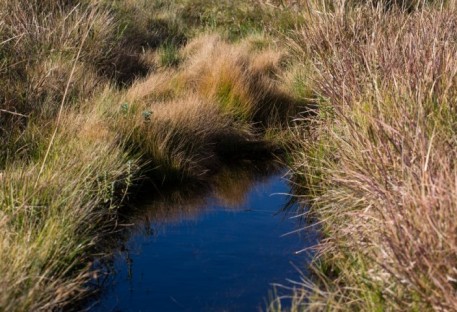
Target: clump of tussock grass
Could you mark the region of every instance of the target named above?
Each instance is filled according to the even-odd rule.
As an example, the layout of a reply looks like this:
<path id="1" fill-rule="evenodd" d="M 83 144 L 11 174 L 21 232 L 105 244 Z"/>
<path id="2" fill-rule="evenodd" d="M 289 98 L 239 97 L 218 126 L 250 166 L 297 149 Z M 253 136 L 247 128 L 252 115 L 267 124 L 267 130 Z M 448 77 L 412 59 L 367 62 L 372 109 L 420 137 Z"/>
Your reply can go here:
<path id="1" fill-rule="evenodd" d="M 18 1 L 2 0 L 0 8 L 1 21 L 0 26 L 0 99 L 1 103 L 0 118 L 0 143 L 3 147 L 0 151 L 0 167 L 8 155 L 15 155 L 14 147 L 24 142 L 22 132 L 29 124 L 50 122 L 59 112 L 65 95 L 64 107 L 77 106 L 103 90 L 105 84 L 112 82 L 117 84 L 131 80 L 138 75 L 145 74 L 148 69 L 138 45 L 126 45 L 127 40 L 133 40 L 124 33 L 120 18 L 113 11 L 99 4 L 86 1 Z"/>
<path id="2" fill-rule="evenodd" d="M 0 189 L 1 224 L 0 245 L 1 250 L 0 273 L 0 286 L 2 290 L 0 297 L 0 308 L 9 311 L 46 310 L 65 306 L 69 301 L 79 299 L 87 290 L 83 285 L 90 277 L 89 273 L 90 259 L 88 251 L 96 244 L 102 234 L 107 232 L 112 225 L 109 220 L 115 220 L 116 194 L 121 199 L 125 193 L 128 180 L 134 175 L 134 162 L 129 163 L 127 155 L 115 142 L 107 140 L 107 126 L 101 125 L 95 117 L 69 116 L 62 121 L 62 129 L 54 139 L 53 148 L 42 169 L 39 165 L 43 158 L 52 127 L 40 127 L 40 133 L 32 127 L 25 131 L 34 131 L 34 140 L 38 142 L 37 161 L 28 163 L 21 160 L 10 159 L 5 166 Z"/>
<path id="3" fill-rule="evenodd" d="M 166 68 L 138 81 L 127 91 L 120 109 L 120 127 L 134 149 L 138 149 L 148 159 L 152 159 L 175 172 L 187 172 L 194 176 L 200 175 L 219 167 L 221 161 L 229 155 L 234 156 L 256 148 L 266 152 L 259 143 L 264 140 L 264 133 L 271 127 L 284 127 L 298 106 L 294 98 L 287 95 L 281 84 L 280 77 L 284 70 L 282 63 L 285 57 L 282 53 L 267 48 L 259 49 L 256 45 L 257 40 L 247 40 L 235 45 L 227 43 L 217 35 L 199 37 L 178 51 L 182 60 L 177 68 Z"/>
<path id="4" fill-rule="evenodd" d="M 455 8 L 446 6 L 425 5 L 412 12 L 398 9 L 387 11 L 382 8 L 368 5 L 341 8 L 335 3 L 334 10 L 308 11 L 309 22 L 294 36 L 293 42 L 307 67 L 312 69 L 313 88 L 319 99 L 318 118 L 311 122 L 314 129 L 298 135 L 297 140 L 302 142 L 302 152 L 295 155 L 295 170 L 308 191 L 314 214 L 321 220 L 325 239 L 321 242 L 315 268 L 318 277 L 314 283 L 304 282 L 302 290 L 297 290 L 294 310 L 308 309 L 363 310 L 457 310 L 456 278 L 455 265 L 457 258 L 456 233 L 453 218 L 457 211 L 455 162 L 456 156 L 455 71 L 457 59 L 454 30 L 457 24 Z"/>
<path id="5" fill-rule="evenodd" d="M 59 101 L 63 96 L 68 73 L 73 65 L 73 59 L 82 40 L 82 34 L 75 34 L 77 29 L 81 26 L 81 31 L 89 31 L 89 25 L 99 17 L 102 22 L 104 16 L 98 16 L 96 12 L 83 9 L 65 13 L 65 7 L 59 3 L 12 1 L 4 0 L 0 9 L 0 16 L 2 16 L 0 53 L 3 69 L 0 73 L 2 82 L 0 86 L 2 109 L 0 115 L 0 141 L 3 147 L 0 153 L 3 160 L 11 151 L 8 146 L 14 146 L 17 137 L 21 138 L 21 132 L 27 124 L 32 115 L 44 117 L 50 112 L 55 113 L 58 109 Z M 92 76 L 88 74 L 82 81 L 74 82 L 68 92 L 81 97 L 96 83 L 90 81 Z M 74 77 L 81 77 L 79 67 L 75 71 Z M 89 21 L 86 25 L 80 21 L 85 18 Z M 67 31 L 74 25 L 74 31 Z M 46 10 L 51 10 L 53 14 L 49 14 Z"/>
<path id="6" fill-rule="evenodd" d="M 111 12 L 89 5 L 50 1 L 4 1 L 0 4 L 0 61 L 1 65 L 0 102 L 0 168 L 1 172 L 0 195 L 0 254 L 0 311 L 28 311 L 61 309 L 71 301 L 79 299 L 88 291 L 84 284 L 90 277 L 89 270 L 92 250 L 102 235 L 108 232 L 114 224 L 116 208 L 127 195 L 127 187 L 135 175 L 136 159 L 128 155 L 106 123 L 93 97 L 107 81 L 105 64 L 111 64 L 114 49 L 119 48 L 114 19 Z"/>
<path id="7" fill-rule="evenodd" d="M 292 110 L 297 107 L 298 103 L 284 91 L 280 81 L 280 76 L 284 71 L 285 54 L 271 49 L 257 49 L 256 42 L 244 41 L 237 45 L 230 45 L 225 42 L 221 41 L 220 37 L 215 36 L 211 37 L 205 37 L 196 40 L 187 46 L 184 52 L 188 60 L 184 64 L 186 69 L 178 79 L 184 84 L 195 90 L 199 94 L 217 103 L 223 110 L 239 119 L 256 123 L 261 123 L 265 126 L 287 122 L 287 118 L 292 115 Z"/>
<path id="8" fill-rule="evenodd" d="M 112 12 L 95 5 L 83 4 L 76 1 L 66 2 L 17 1 L 3 0 L 0 12 L 2 19 L 0 38 L 0 53 L 4 70 L 0 73 L 2 80 L 1 88 L 5 109 L 12 109 L 23 114 L 40 111 L 43 107 L 59 103 L 65 89 L 68 75 L 79 52 L 78 67 L 71 80 L 70 93 L 77 99 L 90 97 L 97 89 L 103 76 L 124 81 L 133 78 L 138 73 L 146 70 L 137 70 L 141 65 L 141 58 L 124 43 L 126 39 L 120 29 L 120 22 Z M 80 50 L 81 44 L 85 47 Z"/>
<path id="9" fill-rule="evenodd" d="M 222 149 L 234 148 L 239 143 L 254 137 L 246 125 L 237 125 L 229 116 L 225 115 L 214 105 L 196 96 L 189 95 L 187 99 L 178 99 L 142 106 L 142 110 L 132 108 L 137 112 L 132 112 L 132 116 L 126 116 L 124 125 L 121 119 L 119 123 L 128 138 L 128 143 L 137 148 L 145 158 L 153 160 L 153 164 L 158 164 L 156 169 L 165 171 L 182 172 L 195 176 L 204 175 L 207 170 L 215 170 L 220 166 Z"/>
<path id="10" fill-rule="evenodd" d="M 94 35 L 93 41 L 87 39 L 86 46 L 92 48 L 84 51 L 81 59 L 92 59 L 96 62 L 100 61 L 99 55 L 108 35 L 103 26 L 111 24 L 109 16 L 94 9 L 76 8 L 72 11 L 66 11 L 57 5 L 52 14 L 42 8 L 42 5 L 20 1 L 6 1 L 2 7 L 3 23 L 2 39 L 4 43 L 0 46 L 3 63 L 8 70 L 1 73 L 3 78 L 2 91 L 6 108 L 13 107 L 18 111 L 26 114 L 33 110 L 38 111 L 43 107 L 36 104 L 44 102 L 46 97 L 62 97 L 64 89 L 61 85 L 66 83 L 69 70 L 82 42 L 83 34 L 93 31 Z"/>

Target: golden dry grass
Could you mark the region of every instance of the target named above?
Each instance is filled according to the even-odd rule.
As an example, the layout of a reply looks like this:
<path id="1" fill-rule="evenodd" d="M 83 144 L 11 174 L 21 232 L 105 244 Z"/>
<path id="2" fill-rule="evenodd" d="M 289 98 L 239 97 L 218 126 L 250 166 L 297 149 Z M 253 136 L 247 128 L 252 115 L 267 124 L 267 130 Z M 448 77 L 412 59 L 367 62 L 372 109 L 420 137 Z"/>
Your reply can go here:
<path id="1" fill-rule="evenodd" d="M 153 159 L 174 171 L 183 171 L 198 176 L 216 170 L 225 157 L 236 157 L 237 146 L 263 141 L 265 128 L 285 126 L 298 105 L 294 98 L 285 95 L 280 78 L 283 71 L 279 63 L 284 57 L 278 52 L 271 49 L 257 50 L 248 39 L 236 45 L 227 43 L 218 36 L 212 35 L 200 37 L 192 41 L 179 52 L 182 60 L 178 67 L 162 69 L 135 83 L 127 90 L 122 102 L 125 111 L 121 114 L 117 125 L 133 146 L 139 146 L 149 159 Z"/>

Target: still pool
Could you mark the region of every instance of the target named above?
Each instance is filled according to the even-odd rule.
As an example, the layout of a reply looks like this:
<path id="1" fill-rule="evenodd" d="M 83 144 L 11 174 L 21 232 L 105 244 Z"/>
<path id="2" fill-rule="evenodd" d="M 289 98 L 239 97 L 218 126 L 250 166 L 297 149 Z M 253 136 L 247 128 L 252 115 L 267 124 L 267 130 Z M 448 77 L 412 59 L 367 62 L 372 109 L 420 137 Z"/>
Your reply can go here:
<path id="1" fill-rule="evenodd" d="M 290 204 L 290 187 L 279 172 L 269 174 L 235 173 L 231 172 L 217 178 L 211 188 L 196 196 L 182 195 L 179 191 L 160 200 L 151 201 L 142 208 L 145 213 L 133 221 L 136 225 L 123 244 L 122 251 L 118 251 L 112 261 L 113 274 L 105 284 L 96 304 L 91 306 L 90 311 L 255 311 L 264 310 L 276 284 L 287 284 L 287 280 L 296 280 L 300 278 L 297 267 L 306 274 L 306 265 L 312 255 L 308 253 L 295 253 L 307 247 L 315 245 L 318 238 L 317 231 L 312 229 L 284 235 L 297 229 L 299 225 L 298 219 L 292 217 L 296 211 Z"/>

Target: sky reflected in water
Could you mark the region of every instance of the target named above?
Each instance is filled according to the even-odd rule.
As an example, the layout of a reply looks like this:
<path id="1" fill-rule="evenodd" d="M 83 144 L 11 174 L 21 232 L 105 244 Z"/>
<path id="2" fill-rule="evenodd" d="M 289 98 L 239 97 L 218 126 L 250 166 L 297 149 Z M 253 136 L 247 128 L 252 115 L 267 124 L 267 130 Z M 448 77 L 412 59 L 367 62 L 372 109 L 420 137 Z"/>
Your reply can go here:
<path id="1" fill-rule="evenodd" d="M 137 215 L 134 221 L 137 225 L 119 253 L 114 258 L 112 266 L 115 272 L 103 291 L 98 303 L 92 307 L 91 311 L 255 311 L 264 310 L 273 283 L 286 284 L 286 279 L 299 280 L 299 275 L 293 265 L 303 269 L 311 256 L 304 253 L 296 255 L 296 251 L 316 244 L 318 237 L 316 230 L 311 229 L 307 231 L 284 236 L 282 235 L 298 228 L 297 219 L 291 219 L 292 214 L 278 212 L 291 200 L 285 194 L 290 192 L 290 187 L 278 173 L 266 174 L 227 171 L 213 181 L 211 188 L 198 196 L 188 194 L 183 196 L 180 191 L 166 195 L 160 200 L 153 201 L 141 208 L 145 213 Z"/>

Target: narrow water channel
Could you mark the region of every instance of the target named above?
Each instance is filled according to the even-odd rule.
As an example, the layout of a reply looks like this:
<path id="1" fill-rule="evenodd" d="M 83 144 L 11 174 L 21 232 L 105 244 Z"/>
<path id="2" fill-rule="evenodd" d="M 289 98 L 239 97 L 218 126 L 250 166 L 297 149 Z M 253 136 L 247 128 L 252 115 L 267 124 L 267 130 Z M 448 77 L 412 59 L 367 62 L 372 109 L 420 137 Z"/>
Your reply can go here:
<path id="1" fill-rule="evenodd" d="M 315 230 L 284 235 L 298 228 L 298 220 L 293 218 L 294 207 L 289 205 L 289 209 L 283 210 L 290 201 L 290 187 L 282 177 L 284 172 L 249 172 L 245 171 L 228 171 L 218 176 L 208 190 L 187 193 L 177 190 L 166 195 L 160 200 L 155 199 L 140 209 L 145 212 L 134 219 L 135 226 L 122 248 L 115 256 L 112 265 L 114 272 L 105 286 L 96 304 L 91 307 L 91 311 L 256 311 L 264 309 L 273 289 L 272 284 L 287 284 L 287 279 L 298 280 L 299 274 L 294 266 L 304 269 L 311 256 L 305 253 L 297 254 L 296 251 L 317 244 L 317 234 Z"/>

